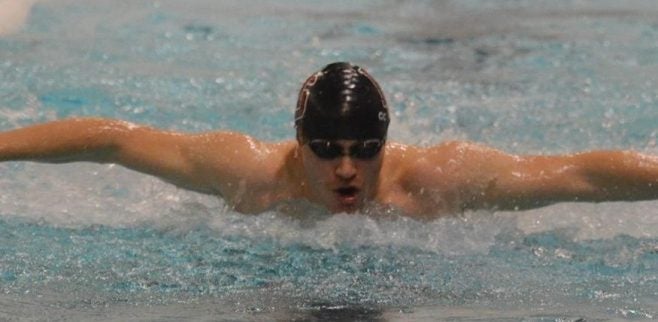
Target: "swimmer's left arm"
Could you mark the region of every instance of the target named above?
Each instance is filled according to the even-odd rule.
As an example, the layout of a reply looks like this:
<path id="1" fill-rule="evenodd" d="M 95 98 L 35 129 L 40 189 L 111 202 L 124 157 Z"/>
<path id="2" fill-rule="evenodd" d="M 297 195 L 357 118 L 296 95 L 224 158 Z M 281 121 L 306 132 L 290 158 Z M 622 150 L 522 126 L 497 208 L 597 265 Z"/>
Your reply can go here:
<path id="1" fill-rule="evenodd" d="M 569 155 L 513 157 L 495 153 L 490 159 L 493 167 L 497 167 L 497 177 L 491 179 L 483 191 L 486 198 L 486 203 L 505 209 L 520 209 L 536 207 L 563 201 L 585 201 L 589 202 L 646 200 L 658 198 L 658 158 L 629 151 L 592 151 Z"/>
<path id="2" fill-rule="evenodd" d="M 461 189 L 464 208 L 486 208 L 514 210 L 539 207 L 558 202 L 571 201 L 601 202 L 606 201 L 628 201 L 658 199 L 658 157 L 630 151 L 593 151 L 574 154 L 545 156 L 515 156 L 493 149 L 477 146 L 466 148 L 462 159 L 464 172 L 460 180 L 463 184 Z"/>

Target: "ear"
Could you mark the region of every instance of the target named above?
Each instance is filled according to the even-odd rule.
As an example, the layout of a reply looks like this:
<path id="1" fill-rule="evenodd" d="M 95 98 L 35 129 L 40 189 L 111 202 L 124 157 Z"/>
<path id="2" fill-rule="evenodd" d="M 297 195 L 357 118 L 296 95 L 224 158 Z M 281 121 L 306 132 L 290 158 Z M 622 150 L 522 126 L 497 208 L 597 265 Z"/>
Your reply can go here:
<path id="1" fill-rule="evenodd" d="M 304 156 L 302 152 L 303 146 L 303 144 L 298 139 L 297 144 L 293 150 L 293 157 L 294 159 L 300 161 L 303 165 L 304 160 Z"/>
<path id="2" fill-rule="evenodd" d="M 298 145 L 302 146 L 305 140 L 304 139 L 303 132 L 300 126 L 295 126 L 296 132 L 296 138 Z"/>
<path id="3" fill-rule="evenodd" d="M 301 150 L 300 152 L 301 146 L 298 141 L 298 143 L 293 150 L 293 158 L 298 159 L 299 159 L 301 155 Z"/>

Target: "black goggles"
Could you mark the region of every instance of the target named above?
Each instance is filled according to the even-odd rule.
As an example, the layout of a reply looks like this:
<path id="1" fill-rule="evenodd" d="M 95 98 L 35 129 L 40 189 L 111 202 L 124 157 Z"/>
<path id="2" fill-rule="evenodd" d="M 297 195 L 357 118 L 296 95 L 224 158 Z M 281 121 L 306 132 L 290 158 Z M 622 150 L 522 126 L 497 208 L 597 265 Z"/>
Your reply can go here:
<path id="1" fill-rule="evenodd" d="M 309 140 L 307 143 L 312 152 L 318 157 L 322 159 L 334 159 L 341 156 L 347 155 L 354 158 L 365 160 L 374 158 L 380 151 L 384 144 L 384 140 L 376 139 L 371 139 L 362 141 L 358 141 L 347 148 L 348 152 L 346 154 L 342 145 L 341 145 L 335 141 L 320 139 Z"/>

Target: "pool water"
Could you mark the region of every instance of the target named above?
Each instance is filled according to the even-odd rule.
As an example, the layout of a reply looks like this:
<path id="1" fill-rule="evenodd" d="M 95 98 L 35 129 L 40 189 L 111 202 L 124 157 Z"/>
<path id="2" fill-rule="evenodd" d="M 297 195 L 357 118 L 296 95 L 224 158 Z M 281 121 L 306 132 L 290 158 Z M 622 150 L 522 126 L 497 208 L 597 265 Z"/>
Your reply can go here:
<path id="1" fill-rule="evenodd" d="M 187 132 L 221 129 L 244 131 L 262 140 L 293 140 L 292 115 L 299 86 L 309 74 L 334 61 L 351 61 L 367 68 L 381 83 L 394 113 L 389 136 L 396 141 L 425 146 L 455 139 L 478 141 L 514 153 L 567 153 L 585 149 L 624 148 L 655 154 L 658 126 L 658 6 L 649 1 L 540 0 L 396 1 L 211 1 L 147 1 L 11 0 L 1 4 L 26 13 L 24 22 L 16 13 L 11 29 L 0 24 L 0 129 L 6 130 L 39 122 L 74 116 L 105 116 Z M 582 204 L 568 203 L 522 212 L 473 212 L 423 223 L 390 213 L 383 219 L 343 214 L 328 216 L 310 211 L 294 219 L 271 211 L 255 216 L 231 212 L 221 199 L 180 190 L 158 180 L 116 166 L 81 163 L 62 165 L 9 162 L 0 165 L 0 319 L 109 320 L 294 320 L 429 321 L 442 320 L 561 321 L 651 319 L 658 317 L 658 210 L 656 202 Z"/>

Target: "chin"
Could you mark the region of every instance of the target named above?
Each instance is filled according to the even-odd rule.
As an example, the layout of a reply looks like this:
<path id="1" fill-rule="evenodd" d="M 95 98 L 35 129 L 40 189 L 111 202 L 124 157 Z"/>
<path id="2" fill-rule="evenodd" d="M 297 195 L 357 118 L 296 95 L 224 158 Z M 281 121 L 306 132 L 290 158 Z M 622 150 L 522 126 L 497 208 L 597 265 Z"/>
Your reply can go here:
<path id="1" fill-rule="evenodd" d="M 356 213 L 362 210 L 362 203 L 357 203 L 348 205 L 342 204 L 338 204 L 331 208 L 331 212 L 334 213 L 344 213 L 351 214 Z"/>

